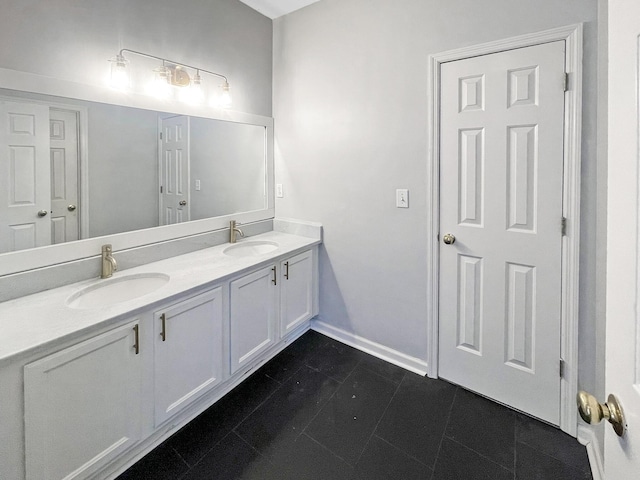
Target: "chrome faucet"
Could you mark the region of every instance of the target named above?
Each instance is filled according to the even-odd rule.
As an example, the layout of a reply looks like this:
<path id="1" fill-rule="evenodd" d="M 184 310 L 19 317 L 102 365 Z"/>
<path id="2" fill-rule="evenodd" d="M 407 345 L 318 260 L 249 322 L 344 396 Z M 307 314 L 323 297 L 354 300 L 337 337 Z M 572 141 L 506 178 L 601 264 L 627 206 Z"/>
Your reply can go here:
<path id="1" fill-rule="evenodd" d="M 242 230 L 236 226 L 238 225 L 235 220 L 231 220 L 230 223 L 230 243 L 236 243 L 238 234 L 241 238 L 245 236 Z"/>
<path id="2" fill-rule="evenodd" d="M 112 255 L 112 244 L 107 244 L 102 246 L 102 257 L 101 278 L 108 278 L 112 276 L 113 272 L 117 270 L 118 267 L 115 259 Z"/>

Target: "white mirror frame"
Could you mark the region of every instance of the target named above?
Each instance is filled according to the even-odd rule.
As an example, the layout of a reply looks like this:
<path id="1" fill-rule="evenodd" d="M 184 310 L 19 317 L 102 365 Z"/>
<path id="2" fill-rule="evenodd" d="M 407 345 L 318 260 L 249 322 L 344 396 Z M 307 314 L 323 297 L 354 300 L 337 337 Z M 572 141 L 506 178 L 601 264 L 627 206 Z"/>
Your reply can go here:
<path id="1" fill-rule="evenodd" d="M 255 222 L 274 218 L 274 167 L 273 118 L 227 110 L 188 105 L 175 101 L 162 101 L 140 94 L 118 92 L 107 87 L 76 83 L 65 80 L 13 70 L 0 68 L 0 88 L 115 105 L 201 117 L 232 122 L 264 126 L 266 130 L 266 171 L 267 205 L 265 209 L 228 215 L 178 224 L 162 226 L 105 236 L 85 239 L 71 242 L 0 254 L 0 276 L 31 270 L 99 255 L 103 244 L 109 243 L 113 245 L 114 251 L 118 251 L 223 229 L 229 227 L 229 221 L 233 219 L 241 223 Z"/>

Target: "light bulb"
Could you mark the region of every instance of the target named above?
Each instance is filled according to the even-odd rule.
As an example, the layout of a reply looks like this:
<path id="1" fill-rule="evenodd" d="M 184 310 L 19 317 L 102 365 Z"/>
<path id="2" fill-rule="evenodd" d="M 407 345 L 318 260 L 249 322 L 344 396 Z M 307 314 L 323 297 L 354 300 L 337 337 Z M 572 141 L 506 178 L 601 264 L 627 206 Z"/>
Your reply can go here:
<path id="1" fill-rule="evenodd" d="M 180 96 L 181 100 L 187 103 L 194 105 L 202 104 L 204 100 L 204 94 L 201 83 L 201 78 L 199 72 L 197 72 L 192 81 L 190 86 L 185 88 L 181 91 Z"/>
<path id="2" fill-rule="evenodd" d="M 122 55 L 118 54 L 114 59 L 110 60 L 111 64 L 111 72 L 110 83 L 112 87 L 121 90 L 127 89 L 130 85 L 130 81 L 127 66 L 128 61 Z"/>
<path id="3" fill-rule="evenodd" d="M 221 108 L 229 108 L 232 103 L 232 98 L 230 92 L 230 88 L 229 84 L 226 80 L 222 86 L 221 84 L 222 91 L 218 103 Z"/>
<path id="4" fill-rule="evenodd" d="M 169 69 L 163 65 L 153 71 L 154 73 L 154 78 L 147 87 L 147 92 L 153 96 L 160 99 L 164 99 L 170 96 L 171 90 L 170 81 L 171 73 Z"/>

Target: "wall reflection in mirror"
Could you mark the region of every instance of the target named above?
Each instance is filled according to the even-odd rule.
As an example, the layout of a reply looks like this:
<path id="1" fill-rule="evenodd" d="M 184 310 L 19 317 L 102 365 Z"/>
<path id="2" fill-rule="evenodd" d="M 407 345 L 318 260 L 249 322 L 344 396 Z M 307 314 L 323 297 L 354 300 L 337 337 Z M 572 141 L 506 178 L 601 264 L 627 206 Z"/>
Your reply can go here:
<path id="1" fill-rule="evenodd" d="M 266 130 L 264 126 L 195 117 L 4 90 L 0 91 L 0 253 L 194 220 L 264 209 L 267 205 L 266 170 Z"/>

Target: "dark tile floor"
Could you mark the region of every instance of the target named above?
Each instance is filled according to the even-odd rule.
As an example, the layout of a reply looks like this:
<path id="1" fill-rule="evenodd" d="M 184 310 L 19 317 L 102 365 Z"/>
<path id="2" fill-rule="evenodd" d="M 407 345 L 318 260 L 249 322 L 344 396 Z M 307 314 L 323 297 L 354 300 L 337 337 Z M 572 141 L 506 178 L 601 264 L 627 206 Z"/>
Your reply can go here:
<path id="1" fill-rule="evenodd" d="M 119 480 L 177 480 L 215 479 L 222 480 L 250 479 L 261 480 L 470 480 L 481 479 L 572 480 L 592 478 L 585 449 L 575 440 L 556 429 L 501 406 L 444 381 L 421 377 L 316 333 L 309 331 L 222 399 L 120 476 Z"/>

